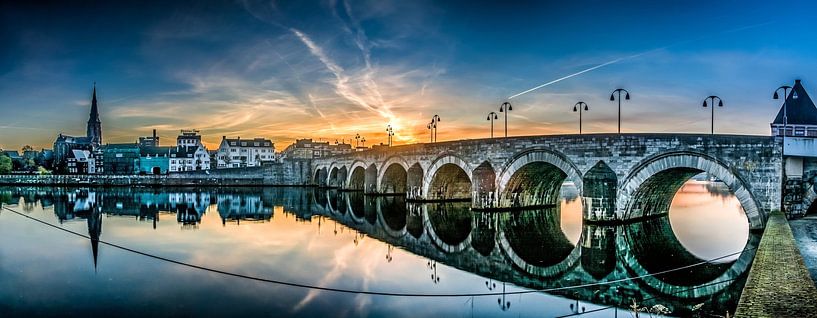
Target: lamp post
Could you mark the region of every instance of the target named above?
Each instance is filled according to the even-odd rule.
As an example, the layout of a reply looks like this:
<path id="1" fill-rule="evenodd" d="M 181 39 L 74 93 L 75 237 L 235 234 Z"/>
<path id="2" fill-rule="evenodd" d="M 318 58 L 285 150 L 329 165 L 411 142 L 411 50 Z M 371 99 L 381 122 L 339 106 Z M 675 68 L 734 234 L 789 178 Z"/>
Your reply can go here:
<path id="1" fill-rule="evenodd" d="M 705 98 L 702 105 L 704 108 L 708 107 L 707 100 L 709 100 L 711 104 L 711 135 L 714 135 L 714 118 L 715 100 L 719 101 L 718 102 L 717 106 L 719 107 L 723 107 L 723 102 L 721 98 L 717 96 L 713 95 L 712 95 Z"/>
<path id="2" fill-rule="evenodd" d="M 391 146 L 392 146 L 392 137 L 394 134 L 393 130 L 391 126 L 392 125 L 388 125 L 386 130 L 388 138 L 388 145 Z"/>
<path id="3" fill-rule="evenodd" d="M 508 112 L 512 111 L 512 105 L 508 102 L 503 102 L 500 107 L 499 112 L 504 113 L 505 129 L 505 137 L 506 139 L 508 135 L 507 130 L 507 122 Z"/>
<path id="4" fill-rule="evenodd" d="M 498 119 L 498 117 L 496 113 L 492 111 L 493 112 L 488 113 L 487 121 L 488 119 L 491 123 L 490 137 L 493 138 L 494 138 L 494 133 L 493 135 L 494 129 L 494 120 Z"/>
<path id="5" fill-rule="evenodd" d="M 785 146 L 785 142 L 786 136 L 788 132 L 787 125 L 787 108 L 788 90 L 792 89 L 792 87 L 784 85 L 776 89 L 772 98 L 776 100 L 780 98 L 778 93 L 782 88 L 783 92 L 783 126 L 783 132 L 782 134 L 783 140 L 781 148 L 781 158 L 783 162 L 783 166 L 782 179 L 781 189 L 784 189 L 786 184 L 786 175 Z M 785 211 L 784 199 L 781 195 L 781 200 L 780 204 L 781 210 L 785 213 L 789 211 Z M 792 91 L 792 99 L 797 99 L 798 97 L 795 91 Z"/>
<path id="6" fill-rule="evenodd" d="M 441 120 L 440 116 L 435 114 L 432 118 L 430 125 L 429 123 L 430 128 L 432 131 L 432 142 L 436 142 L 437 140 L 437 125 Z"/>
<path id="7" fill-rule="evenodd" d="M 785 145 L 785 139 L 787 132 L 787 106 L 788 90 L 792 89 L 792 87 L 784 85 L 776 89 L 773 95 L 773 99 L 777 100 L 781 97 L 779 97 L 778 93 L 782 88 L 783 92 L 783 121 L 784 127 L 782 136 L 784 140 Z M 792 92 L 792 99 L 798 99 L 796 92 Z"/>
<path id="8" fill-rule="evenodd" d="M 582 101 L 578 101 L 574 106 L 573 111 L 579 113 L 579 133 L 581 136 L 582 132 L 582 112 L 585 111 L 589 111 L 588 105 L 584 102 Z"/>
<path id="9" fill-rule="evenodd" d="M 625 100 L 630 100 L 630 95 L 628 91 L 624 89 L 620 88 L 618 88 L 613 91 L 610 97 L 610 101 L 618 101 L 618 134 L 621 134 L 621 93 L 625 91 Z M 618 98 L 616 98 L 616 93 L 618 94 Z"/>
<path id="10" fill-rule="evenodd" d="M 365 143 L 366 141 L 365 137 L 362 137 L 361 140 L 362 147 L 366 148 L 365 147 Z"/>
<path id="11" fill-rule="evenodd" d="M 360 138 L 361 138 L 359 134 L 356 134 L 355 138 L 356 142 L 356 143 L 355 147 L 358 148 L 359 146 L 359 142 Z"/>
<path id="12" fill-rule="evenodd" d="M 432 123 L 427 124 L 427 129 L 429 130 L 430 134 L 430 142 L 433 143 L 433 130 Z"/>

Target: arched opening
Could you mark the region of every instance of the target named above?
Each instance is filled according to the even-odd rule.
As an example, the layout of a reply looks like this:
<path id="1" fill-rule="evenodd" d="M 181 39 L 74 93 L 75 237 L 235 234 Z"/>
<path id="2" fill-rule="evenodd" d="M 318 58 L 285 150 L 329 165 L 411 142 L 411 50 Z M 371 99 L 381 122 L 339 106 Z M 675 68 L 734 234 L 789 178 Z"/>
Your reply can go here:
<path id="1" fill-rule="evenodd" d="M 556 205 L 560 196 L 560 189 L 567 175 L 564 171 L 554 165 L 547 162 L 539 161 L 528 163 L 516 170 L 510 178 L 501 195 L 502 206 L 516 208 L 526 207 L 535 208 L 550 207 Z"/>
<path id="2" fill-rule="evenodd" d="M 432 200 L 467 200 L 471 198 L 471 181 L 467 173 L 457 164 L 447 163 L 440 166 L 434 174 L 431 181 L 426 198 Z"/>
<path id="3" fill-rule="evenodd" d="M 563 262 L 574 252 L 575 246 L 566 236 L 560 225 L 561 218 L 557 206 L 543 209 L 527 210 L 516 212 L 511 212 L 503 224 L 503 235 L 507 242 L 507 252 L 516 265 L 529 272 L 542 276 L 552 276 L 566 268 L 553 268 L 551 273 L 547 269 Z"/>
<path id="4" fill-rule="evenodd" d="M 390 196 L 386 197 L 382 197 L 380 201 L 380 210 L 386 227 L 394 231 L 399 231 L 406 227 L 407 221 L 407 214 L 405 197 L 399 196 Z"/>
<path id="5" fill-rule="evenodd" d="M 367 193 L 377 193 L 377 180 L 378 172 L 377 168 L 373 163 L 367 167 L 365 171 L 364 192 Z"/>
<path id="6" fill-rule="evenodd" d="M 333 211 L 342 215 L 346 213 L 347 207 L 346 205 L 345 194 L 342 192 L 336 190 L 330 192 L 330 203 L 333 207 Z"/>
<path id="7" fill-rule="evenodd" d="M 629 220 L 667 214 L 674 197 L 680 188 L 695 176 L 701 174 L 696 179 L 703 181 L 717 181 L 725 191 L 734 196 L 740 204 L 751 228 L 756 229 L 762 229 L 765 223 L 765 213 L 760 209 L 761 205 L 756 202 L 753 193 L 746 187 L 746 183 L 733 169 L 722 163 L 703 154 L 682 152 L 664 154 L 650 159 L 637 167 L 629 174 L 618 191 L 621 195 L 617 203 L 616 213 L 620 219 Z"/>
<path id="8" fill-rule="evenodd" d="M 633 256 L 631 258 L 623 257 L 629 262 L 628 266 L 635 271 L 636 275 L 663 273 L 653 276 L 653 281 L 648 283 L 653 285 L 668 284 L 672 286 L 681 286 L 685 288 L 707 284 L 719 279 L 726 280 L 733 279 L 748 269 L 748 264 L 739 264 L 733 259 L 727 262 L 711 262 L 696 256 L 688 251 L 678 240 L 667 216 L 652 218 L 624 226 L 624 236 L 628 246 L 626 253 Z M 749 240 L 750 245 L 756 246 L 759 241 L 759 236 L 755 235 L 755 238 Z M 682 270 L 668 271 L 674 269 L 688 267 Z M 666 287 L 657 289 L 666 291 Z M 732 268 L 736 265 L 741 268 Z M 634 259 L 634 263 L 628 259 Z"/>
<path id="9" fill-rule="evenodd" d="M 364 190 L 365 182 L 365 168 L 360 166 L 356 166 L 352 171 L 350 179 L 348 186 L 348 190 L 360 191 Z"/>
<path id="10" fill-rule="evenodd" d="M 397 163 L 393 163 L 388 166 L 383 174 L 381 182 L 380 191 L 381 194 L 406 194 L 407 186 L 407 171 L 403 167 L 403 166 Z"/>
<path id="11" fill-rule="evenodd" d="M 454 252 L 462 250 L 464 244 L 471 234 L 472 228 L 472 216 L 469 210 L 469 204 L 465 202 L 459 202 L 455 203 L 440 203 L 429 205 L 427 213 L 430 227 L 433 232 L 432 238 L 439 247 L 448 252 Z"/>
<path id="12" fill-rule="evenodd" d="M 349 207 L 353 216 L 358 219 L 362 219 L 365 215 L 364 208 L 365 210 L 364 195 L 359 192 L 352 192 L 348 194 Z"/>
<path id="13" fill-rule="evenodd" d="M 324 166 L 324 168 L 320 168 L 316 170 L 313 181 L 313 185 L 314 184 L 320 187 L 327 187 L 327 182 L 326 184 L 328 174 L 327 170 Z"/>
<path id="14" fill-rule="evenodd" d="M 492 165 L 487 160 L 475 168 L 472 174 L 474 180 L 473 185 L 474 198 L 473 199 L 473 207 L 488 208 L 495 207 L 496 199 L 495 197 L 496 193 L 496 174 Z"/>
<path id="15" fill-rule="evenodd" d="M 586 173 L 583 179 L 584 189 L 583 196 L 585 200 L 584 213 L 584 218 L 588 220 L 607 220 L 615 218 L 615 214 L 617 187 L 617 174 L 603 161 L 599 161 Z"/>
<path id="16" fill-rule="evenodd" d="M 313 192 L 314 197 L 315 201 L 320 207 L 324 209 L 329 208 L 328 204 L 329 204 L 327 196 L 327 191 L 324 189 L 315 189 Z"/>
<path id="17" fill-rule="evenodd" d="M 329 174 L 329 179 L 328 186 L 335 188 L 342 188 L 345 182 L 346 178 L 346 167 L 337 168 L 339 167 L 333 167 Z"/>
<path id="18" fill-rule="evenodd" d="M 419 163 L 415 163 L 408 169 L 407 174 L 407 178 L 406 182 L 407 188 L 407 197 L 410 199 L 421 199 L 422 197 L 423 176 L 424 172 L 422 168 Z"/>
<path id="19" fill-rule="evenodd" d="M 632 198 L 628 213 L 629 218 L 641 217 L 666 214 L 668 213 L 673 198 L 680 188 L 691 178 L 702 171 L 692 168 L 680 167 L 661 171 L 651 176 L 640 185 Z"/>

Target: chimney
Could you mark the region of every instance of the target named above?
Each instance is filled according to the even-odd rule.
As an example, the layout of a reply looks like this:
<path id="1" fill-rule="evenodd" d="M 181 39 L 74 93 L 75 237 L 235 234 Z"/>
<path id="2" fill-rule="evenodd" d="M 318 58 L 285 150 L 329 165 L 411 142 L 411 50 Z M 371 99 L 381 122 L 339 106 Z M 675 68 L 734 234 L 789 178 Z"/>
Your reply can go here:
<path id="1" fill-rule="evenodd" d="M 222 136 L 223 141 L 225 138 L 226 140 L 226 136 Z"/>
<path id="2" fill-rule="evenodd" d="M 153 139 L 155 142 L 157 135 L 156 129 L 153 129 Z"/>
<path id="3" fill-rule="evenodd" d="M 795 82 L 795 84 L 800 84 L 801 80 L 800 79 L 796 79 Z"/>

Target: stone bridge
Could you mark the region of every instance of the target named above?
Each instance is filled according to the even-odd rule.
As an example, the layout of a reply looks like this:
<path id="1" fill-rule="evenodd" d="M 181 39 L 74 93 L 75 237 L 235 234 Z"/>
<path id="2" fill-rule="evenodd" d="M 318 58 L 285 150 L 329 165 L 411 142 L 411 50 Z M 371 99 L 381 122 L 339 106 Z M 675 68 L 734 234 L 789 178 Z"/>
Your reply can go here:
<path id="1" fill-rule="evenodd" d="M 427 201 L 471 200 L 473 210 L 503 210 L 547 207 L 557 204 L 562 183 L 573 182 L 583 199 L 585 221 L 622 221 L 667 213 L 674 194 L 691 177 L 703 173 L 724 182 L 736 196 L 742 205 L 753 229 L 763 228 L 769 212 L 780 209 L 782 177 L 781 143 L 770 136 L 675 134 L 587 134 L 478 139 L 396 146 L 313 160 L 312 181 L 315 185 L 376 195 L 407 195 L 408 200 Z"/>

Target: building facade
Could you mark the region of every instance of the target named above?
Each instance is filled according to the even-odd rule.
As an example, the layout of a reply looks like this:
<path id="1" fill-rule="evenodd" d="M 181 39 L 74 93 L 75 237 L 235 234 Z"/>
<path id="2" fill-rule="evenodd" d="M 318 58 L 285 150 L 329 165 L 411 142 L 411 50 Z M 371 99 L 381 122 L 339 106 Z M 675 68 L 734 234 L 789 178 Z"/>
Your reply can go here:
<path id="1" fill-rule="evenodd" d="M 286 148 L 282 153 L 282 157 L 297 159 L 308 159 L 321 158 L 354 152 L 351 144 L 341 143 L 330 144 L 329 142 L 315 141 L 311 139 L 300 139 Z"/>
<path id="2" fill-rule="evenodd" d="M 271 163 L 275 161 L 275 153 L 274 144 L 271 140 L 263 138 L 243 139 L 239 137 L 234 139 L 224 136 L 220 144 L 217 155 L 217 168 L 259 167 L 267 163 Z"/>
<path id="3" fill-rule="evenodd" d="M 136 143 L 122 143 L 118 144 L 108 144 L 102 147 L 103 158 L 102 163 L 103 168 L 101 173 L 112 175 L 132 175 L 138 173 L 139 169 L 140 149 L 139 145 Z"/>

